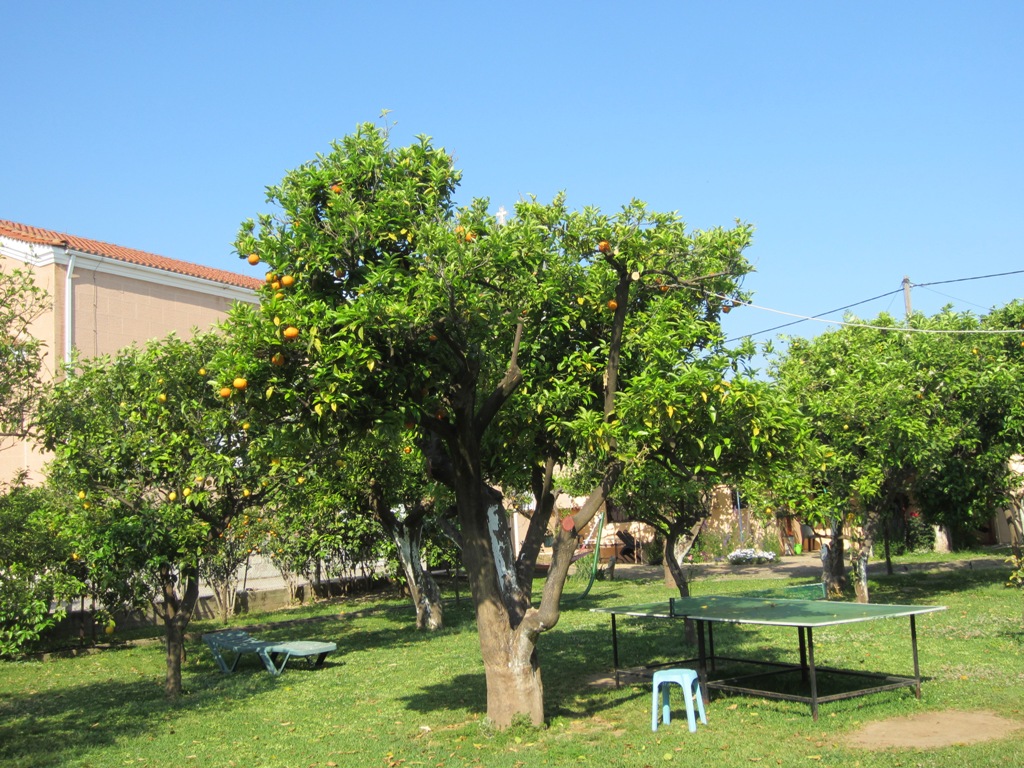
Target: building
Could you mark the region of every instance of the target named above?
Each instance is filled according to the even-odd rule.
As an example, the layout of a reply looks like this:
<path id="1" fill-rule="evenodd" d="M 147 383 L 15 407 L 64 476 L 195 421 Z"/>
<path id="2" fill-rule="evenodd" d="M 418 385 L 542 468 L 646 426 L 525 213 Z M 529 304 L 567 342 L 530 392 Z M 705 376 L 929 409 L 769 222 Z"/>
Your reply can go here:
<path id="1" fill-rule="evenodd" d="M 46 345 L 45 378 L 57 376 L 62 362 L 75 350 L 88 357 L 114 353 L 125 347 L 174 333 L 187 338 L 195 329 L 206 330 L 225 317 L 234 301 L 255 302 L 259 280 L 223 270 L 215 269 L 111 244 L 0 219 L 0 267 L 7 271 L 17 268 L 31 270 L 38 285 L 47 292 L 52 306 L 33 324 L 32 333 Z M 22 468 L 28 469 L 32 478 L 38 479 L 46 458 L 28 441 L 9 439 L 0 442 L 0 481 L 7 482 Z"/>

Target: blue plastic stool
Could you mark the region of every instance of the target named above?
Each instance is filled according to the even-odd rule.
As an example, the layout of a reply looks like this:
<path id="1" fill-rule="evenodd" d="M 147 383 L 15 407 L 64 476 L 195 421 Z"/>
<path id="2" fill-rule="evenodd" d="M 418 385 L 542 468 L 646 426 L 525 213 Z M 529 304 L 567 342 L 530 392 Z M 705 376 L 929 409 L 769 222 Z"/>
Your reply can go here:
<path id="1" fill-rule="evenodd" d="M 690 669 L 681 668 L 655 671 L 653 678 L 652 707 L 652 731 L 658 731 L 659 688 L 661 693 L 662 721 L 666 724 L 671 723 L 671 718 L 669 702 L 669 690 L 670 684 L 674 683 L 682 686 L 686 707 L 689 732 L 696 732 L 696 722 L 694 710 L 694 698 L 696 700 L 701 722 L 707 724 L 705 709 L 697 672 Z"/>

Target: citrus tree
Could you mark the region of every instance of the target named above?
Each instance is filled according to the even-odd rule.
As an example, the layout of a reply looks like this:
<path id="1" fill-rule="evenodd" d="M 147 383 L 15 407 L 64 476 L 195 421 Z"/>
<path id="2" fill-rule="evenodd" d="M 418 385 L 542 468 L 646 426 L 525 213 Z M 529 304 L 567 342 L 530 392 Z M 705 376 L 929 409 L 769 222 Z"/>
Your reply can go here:
<path id="1" fill-rule="evenodd" d="M 74 503 L 63 528 L 74 544 L 76 560 L 85 566 L 91 587 L 109 610 L 151 604 L 165 625 L 167 656 L 166 692 L 173 698 L 180 693 L 184 632 L 193 614 L 199 594 L 200 569 L 204 560 L 222 555 L 230 525 L 249 510 L 265 504 L 274 486 L 268 484 L 263 463 L 252 458 L 259 428 L 250 422 L 245 403 L 248 382 L 239 375 L 216 381 L 206 367 L 225 341 L 211 332 L 186 341 L 174 337 L 121 351 L 117 357 L 75 361 L 41 405 L 39 420 L 46 448 L 55 453 L 48 474 L 52 488 L 73 495 Z"/>
<path id="2" fill-rule="evenodd" d="M 75 568 L 77 556 L 70 541 L 63 535 L 57 523 L 64 511 L 61 502 L 45 489 L 28 486 L 19 478 L 0 498 L 0 529 L 4 532 L 0 540 L 0 656 L 14 655 L 27 649 L 64 616 L 66 600 L 79 593 L 82 586 Z"/>
<path id="3" fill-rule="evenodd" d="M 0 437 L 27 435 L 35 405 L 42 390 L 39 381 L 43 358 L 43 344 L 30 333 L 32 324 L 48 306 L 48 298 L 43 290 L 37 286 L 30 271 L 15 269 L 7 272 L 0 267 Z"/>
<path id="4" fill-rule="evenodd" d="M 509 221 L 497 221 L 482 200 L 457 210 L 452 198 L 459 176 L 449 155 L 424 138 L 407 147 L 392 149 L 385 131 L 366 124 L 268 191 L 276 210 L 244 225 L 235 244 L 241 257 L 270 267 L 258 312 L 239 318 L 269 406 L 315 423 L 323 434 L 375 428 L 399 444 L 413 431 L 431 479 L 447 487 L 454 498 L 462 556 L 473 594 L 488 692 L 488 717 L 500 727 L 523 715 L 537 724 L 543 720 L 543 695 L 537 651 L 539 636 L 558 622 L 560 597 L 576 538 L 604 502 L 629 462 L 641 460 L 641 442 L 626 438 L 633 424 L 619 413 L 658 403 L 651 385 L 686 368 L 716 334 L 719 312 L 739 292 L 738 278 L 750 268 L 741 255 L 751 236 L 747 226 L 690 233 L 676 215 L 651 212 L 636 200 L 611 217 L 591 208 L 570 212 L 561 196 L 549 204 L 522 199 Z M 553 466 L 588 461 L 595 481 L 585 505 L 563 521 L 544 591 L 537 605 L 531 597 L 532 570 L 551 508 Z M 531 483 L 538 502 L 522 552 L 516 557 L 500 484 L 514 479 Z"/>
<path id="5" fill-rule="evenodd" d="M 811 424 L 811 435 L 818 448 L 805 454 L 810 460 L 788 470 L 789 496 L 780 499 L 813 520 L 831 524 L 833 548 L 827 563 L 835 567 L 842 547 L 841 530 L 856 531 L 851 559 L 859 599 L 867 600 L 866 568 L 869 550 L 880 539 L 888 556 L 893 531 L 912 514 L 922 514 L 928 521 L 965 532 L 992 513 L 1012 482 L 1008 461 L 1022 442 L 1015 389 L 1021 369 L 1005 353 L 1019 353 L 1019 338 L 1011 333 L 987 333 L 1005 320 L 985 328 L 981 318 L 947 310 L 930 317 L 916 315 L 903 324 L 884 314 L 862 327 L 844 327 L 807 340 L 795 339 L 773 370 L 776 380 L 800 405 Z M 832 582 L 842 584 L 833 571 Z"/>
<path id="6" fill-rule="evenodd" d="M 646 459 L 631 466 L 613 497 L 630 518 L 648 523 L 665 537 L 665 560 L 682 597 L 689 596 L 689 587 L 682 563 L 711 513 L 715 492 L 723 487 L 763 482 L 774 466 L 790 464 L 803 424 L 799 412 L 777 389 L 745 372 L 740 366 L 749 350 L 729 352 L 722 350 L 699 367 L 694 366 L 686 378 L 675 381 L 675 391 L 661 393 L 663 402 L 687 403 L 686 407 L 653 407 L 640 416 L 643 424 L 633 434 L 644 434 L 649 447 Z"/>

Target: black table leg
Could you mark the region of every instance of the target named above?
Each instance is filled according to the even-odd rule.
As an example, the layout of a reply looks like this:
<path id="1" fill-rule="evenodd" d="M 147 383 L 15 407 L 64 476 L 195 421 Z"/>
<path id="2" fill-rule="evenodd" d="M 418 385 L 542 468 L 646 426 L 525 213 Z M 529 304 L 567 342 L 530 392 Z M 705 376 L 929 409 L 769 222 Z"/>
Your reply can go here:
<path id="1" fill-rule="evenodd" d="M 709 696 L 707 666 L 707 658 L 705 644 L 704 632 L 705 622 L 698 620 L 697 625 L 698 653 L 698 678 L 702 696 L 706 706 L 709 702 Z M 710 633 L 711 629 L 710 624 L 708 628 Z M 713 650 L 712 652 L 712 664 L 713 662 Z"/>
<path id="2" fill-rule="evenodd" d="M 911 614 L 910 619 L 910 624 L 913 660 L 915 683 L 915 693 L 917 698 L 921 699 L 921 680 L 919 668 L 919 664 L 915 615 Z"/>
<path id="3" fill-rule="evenodd" d="M 620 687 L 619 662 L 617 639 L 616 616 L 613 612 L 611 615 L 612 638 L 613 656 L 613 667 L 615 671 L 615 677 L 616 687 Z"/>
<path id="4" fill-rule="evenodd" d="M 818 697 L 814 657 L 813 636 L 813 630 L 810 626 L 806 628 L 807 640 L 807 649 L 808 669 L 811 694 L 811 699 L 812 717 L 816 722 L 818 718 Z"/>
<path id="5" fill-rule="evenodd" d="M 805 628 L 801 626 L 802 627 L 798 627 L 799 646 L 800 660 L 802 681 L 805 685 L 808 681 L 808 673 L 807 654 Z"/>

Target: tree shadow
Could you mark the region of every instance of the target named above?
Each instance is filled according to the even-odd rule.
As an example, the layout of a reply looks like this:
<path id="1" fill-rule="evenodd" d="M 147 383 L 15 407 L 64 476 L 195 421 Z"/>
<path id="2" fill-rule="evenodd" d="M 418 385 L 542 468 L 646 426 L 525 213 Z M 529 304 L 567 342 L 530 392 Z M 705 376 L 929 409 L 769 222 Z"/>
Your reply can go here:
<path id="1" fill-rule="evenodd" d="M 6 696 L 0 708 L 0 764 L 20 762 L 39 768 L 68 765 L 80 759 L 83 754 L 168 726 L 168 719 L 184 707 L 191 710 L 215 709 L 223 714 L 226 704 L 223 686 L 207 681 L 220 673 L 211 664 L 186 673 L 187 692 L 176 702 L 167 701 L 162 687 L 151 679 L 132 681 L 102 681 L 39 692 L 31 692 Z M 231 699 L 240 703 L 272 686 L 275 680 L 264 672 L 265 681 L 245 680 L 230 686 Z"/>

